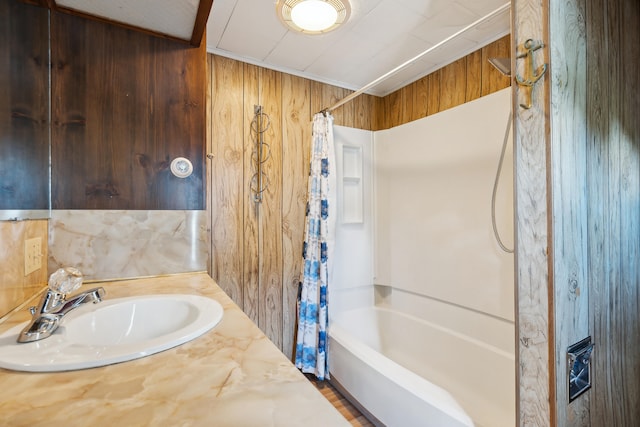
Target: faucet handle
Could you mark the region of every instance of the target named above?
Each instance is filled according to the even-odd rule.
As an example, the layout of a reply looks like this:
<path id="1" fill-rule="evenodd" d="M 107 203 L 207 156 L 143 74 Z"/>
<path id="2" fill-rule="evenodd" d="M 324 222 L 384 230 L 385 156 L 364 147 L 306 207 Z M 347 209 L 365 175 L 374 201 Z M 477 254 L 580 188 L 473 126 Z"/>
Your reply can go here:
<path id="1" fill-rule="evenodd" d="M 59 269 L 51 275 L 48 282 L 48 286 L 50 290 L 63 294 L 67 294 L 79 288 L 82 284 L 83 278 L 82 274 L 78 269 L 71 267 L 66 267 Z"/>

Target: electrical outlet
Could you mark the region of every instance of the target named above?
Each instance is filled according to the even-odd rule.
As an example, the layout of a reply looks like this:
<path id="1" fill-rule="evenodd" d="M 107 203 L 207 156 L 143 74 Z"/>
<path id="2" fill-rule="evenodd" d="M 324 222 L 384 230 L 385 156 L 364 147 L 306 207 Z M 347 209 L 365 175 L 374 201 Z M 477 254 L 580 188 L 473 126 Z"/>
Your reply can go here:
<path id="1" fill-rule="evenodd" d="M 30 274 L 35 271 L 36 271 L 42 267 L 42 241 L 41 237 L 38 237 L 25 240 L 25 251 L 24 255 L 25 265 L 25 276 Z"/>

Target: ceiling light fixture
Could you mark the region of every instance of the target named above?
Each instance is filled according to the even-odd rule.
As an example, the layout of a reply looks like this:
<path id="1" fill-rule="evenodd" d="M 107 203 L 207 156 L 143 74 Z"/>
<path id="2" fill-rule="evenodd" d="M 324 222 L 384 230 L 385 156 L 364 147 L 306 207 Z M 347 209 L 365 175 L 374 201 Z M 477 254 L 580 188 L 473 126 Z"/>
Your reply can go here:
<path id="1" fill-rule="evenodd" d="M 278 16 L 283 23 L 288 27 L 293 30 L 307 34 L 322 34 L 334 30 L 348 19 L 351 9 L 348 0 L 279 0 L 276 4 L 276 8 Z"/>

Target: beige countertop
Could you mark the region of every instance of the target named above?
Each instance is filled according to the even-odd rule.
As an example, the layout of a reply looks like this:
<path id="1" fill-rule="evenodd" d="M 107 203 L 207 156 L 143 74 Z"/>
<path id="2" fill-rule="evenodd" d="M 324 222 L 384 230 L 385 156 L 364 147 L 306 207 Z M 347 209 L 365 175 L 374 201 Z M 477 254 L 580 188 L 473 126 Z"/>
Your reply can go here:
<path id="1" fill-rule="evenodd" d="M 0 369 L 0 426 L 36 426 L 53 425 L 76 426 L 212 426 L 221 427 L 316 426 L 329 427 L 350 425 L 340 414 L 265 336 L 205 272 L 91 284 L 82 287 L 104 286 L 108 299 L 135 295 L 180 293 L 203 295 L 216 299 L 225 309 L 223 320 L 212 330 L 191 342 L 148 357 L 114 365 L 77 371 L 50 373 L 34 373 L 16 372 Z M 28 310 L 23 309 L 9 317 L 0 326 L 0 333 L 29 318 Z"/>

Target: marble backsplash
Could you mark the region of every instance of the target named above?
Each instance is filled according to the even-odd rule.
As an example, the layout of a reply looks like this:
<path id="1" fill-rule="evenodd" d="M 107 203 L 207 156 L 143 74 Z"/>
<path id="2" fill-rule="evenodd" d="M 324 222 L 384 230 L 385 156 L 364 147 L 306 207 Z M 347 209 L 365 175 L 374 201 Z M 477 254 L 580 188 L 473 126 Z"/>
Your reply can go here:
<path id="1" fill-rule="evenodd" d="M 206 271 L 208 256 L 208 239 L 206 213 L 202 211 L 53 210 L 50 220 L 0 221 L 0 318 L 31 297 L 45 286 L 49 275 L 58 268 L 64 266 L 73 266 L 80 269 L 87 280 L 106 280 L 200 271 Z M 25 240 L 40 236 L 42 243 L 42 268 L 25 276 L 24 257 Z"/>
<path id="2" fill-rule="evenodd" d="M 208 243 L 206 212 L 201 210 L 176 211 L 102 210 L 53 210 L 49 226 L 49 246 L 48 269 L 50 273 L 63 266 L 72 266 L 78 268 L 88 280 L 105 280 L 199 271 L 207 271 Z"/>
<path id="3" fill-rule="evenodd" d="M 45 286 L 48 277 L 47 264 L 47 244 L 48 222 L 45 218 L 37 220 L 11 221 L 0 221 L 0 318 L 6 314 L 38 292 Z M 42 267 L 34 272 L 25 275 L 25 240 L 39 237 L 41 240 L 41 257 Z"/>

